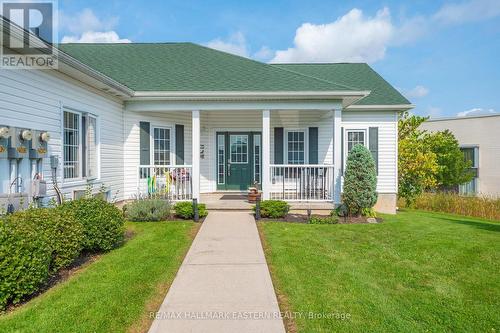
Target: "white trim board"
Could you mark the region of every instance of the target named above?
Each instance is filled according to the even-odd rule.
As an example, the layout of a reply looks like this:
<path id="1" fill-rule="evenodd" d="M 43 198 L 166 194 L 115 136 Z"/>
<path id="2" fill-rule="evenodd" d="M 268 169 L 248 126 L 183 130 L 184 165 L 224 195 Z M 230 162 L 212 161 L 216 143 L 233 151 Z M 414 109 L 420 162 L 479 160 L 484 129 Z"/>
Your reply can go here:
<path id="1" fill-rule="evenodd" d="M 345 109 L 351 111 L 406 111 L 414 108 L 416 106 L 412 104 L 400 104 L 398 105 L 351 105 L 346 107 Z"/>
<path id="2" fill-rule="evenodd" d="M 326 110 L 330 111 L 334 109 L 342 107 L 340 101 L 327 101 L 323 100 L 313 101 L 303 101 L 299 100 L 295 101 L 272 101 L 261 100 L 251 101 L 190 101 L 186 100 L 182 101 L 169 101 L 155 100 L 151 101 L 130 101 L 125 103 L 125 112 L 155 112 L 186 111 L 199 110 L 204 111 L 220 111 L 243 112 L 250 110 L 256 111 L 269 110 L 279 110 L 290 111 L 297 110 L 301 111 L 306 110 Z"/>

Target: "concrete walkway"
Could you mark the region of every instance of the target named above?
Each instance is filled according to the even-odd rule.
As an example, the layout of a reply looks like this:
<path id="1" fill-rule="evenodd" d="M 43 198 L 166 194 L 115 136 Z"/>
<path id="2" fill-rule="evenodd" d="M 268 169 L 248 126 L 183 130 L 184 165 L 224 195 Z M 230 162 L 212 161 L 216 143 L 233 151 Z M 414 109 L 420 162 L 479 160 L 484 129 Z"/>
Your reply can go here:
<path id="1" fill-rule="evenodd" d="M 248 212 L 211 212 L 203 224 L 190 249 L 149 331 L 153 333 L 166 332 L 242 332 L 285 332 L 283 323 L 279 316 L 279 308 L 254 219 Z"/>

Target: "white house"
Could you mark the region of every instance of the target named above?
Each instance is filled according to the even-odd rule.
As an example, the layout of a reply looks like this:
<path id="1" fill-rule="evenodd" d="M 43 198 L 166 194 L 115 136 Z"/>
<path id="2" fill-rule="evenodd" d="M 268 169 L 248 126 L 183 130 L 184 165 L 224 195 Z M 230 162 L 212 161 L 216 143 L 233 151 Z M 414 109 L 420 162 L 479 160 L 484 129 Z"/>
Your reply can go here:
<path id="1" fill-rule="evenodd" d="M 459 193 L 471 195 L 478 194 L 494 197 L 500 197 L 500 173 L 499 169 L 500 161 L 500 114 L 492 114 L 488 115 L 483 115 L 463 117 L 439 118 L 428 120 L 421 125 L 422 128 L 431 131 L 439 131 L 448 130 L 452 132 L 458 141 L 463 152 L 466 158 L 472 162 L 472 169 L 475 175 L 471 182 L 459 186 Z"/>
<path id="2" fill-rule="evenodd" d="M 42 177 L 48 182 L 48 195 L 53 196 L 52 182 L 56 182 L 67 199 L 75 197 L 90 184 L 97 190 L 103 183 L 119 201 L 154 192 L 161 192 L 175 200 L 203 199 L 205 193 L 244 190 L 258 182 L 265 198 L 277 198 L 291 201 L 340 203 L 341 197 L 342 173 L 347 154 L 354 144 L 361 143 L 369 148 L 377 164 L 379 201 L 376 207 L 379 211 L 395 213 L 397 182 L 397 121 L 399 112 L 413 108 L 409 102 L 365 63 L 316 64 L 266 64 L 189 43 L 132 44 L 60 44 L 58 70 L 0 70 L 0 127 L 10 128 L 11 138 L 0 142 L 7 148 L 14 148 L 24 130 L 36 131 L 31 148 L 35 148 L 40 133 L 47 131 L 51 137 L 43 159 L 0 152 L 0 200 L 17 202 L 20 197 L 31 198 L 33 176 Z"/>

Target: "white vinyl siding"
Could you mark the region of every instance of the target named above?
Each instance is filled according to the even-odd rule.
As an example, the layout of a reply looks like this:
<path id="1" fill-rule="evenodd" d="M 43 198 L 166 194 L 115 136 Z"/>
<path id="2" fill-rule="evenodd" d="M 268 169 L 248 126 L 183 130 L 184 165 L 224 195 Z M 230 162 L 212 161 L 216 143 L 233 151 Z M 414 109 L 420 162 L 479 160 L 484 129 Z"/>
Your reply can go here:
<path id="1" fill-rule="evenodd" d="M 59 159 L 59 165 L 57 175 L 57 180 L 62 192 L 67 199 L 73 198 L 73 191 L 83 189 L 87 186 L 88 181 L 84 179 L 76 180 L 63 179 L 63 160 L 64 122 L 63 109 L 67 108 L 95 114 L 98 118 L 97 123 L 105 129 L 101 134 L 95 133 L 99 138 L 100 153 L 96 152 L 97 156 L 91 155 L 90 167 L 100 161 L 101 171 L 98 180 L 90 182 L 96 190 L 103 184 L 112 191 L 113 196 L 117 194 L 117 201 L 123 198 L 123 149 L 123 106 L 122 102 L 95 89 L 54 70 L 0 70 L 0 123 L 4 125 L 49 131 L 51 137 L 48 147 L 48 155 L 56 155 Z M 20 161 L 20 173 L 24 179 L 22 191 L 28 192 L 31 177 L 30 172 L 30 162 L 27 158 Z M 1 171 L 0 176 L 2 193 L 8 193 L 9 173 Z M 44 175 L 49 184 L 51 180 L 50 158 L 45 158 L 42 165 Z M 8 170 L 8 160 L 0 160 L 0 170 Z M 48 185 L 49 196 L 54 196 L 52 186 Z"/>
<path id="2" fill-rule="evenodd" d="M 368 148 L 368 131 L 369 127 L 378 127 L 378 164 L 377 191 L 380 193 L 397 193 L 397 112 L 391 111 L 342 111 L 342 124 L 344 131 L 351 130 L 365 130 L 365 144 Z M 344 145 L 346 140 L 344 136 Z"/>

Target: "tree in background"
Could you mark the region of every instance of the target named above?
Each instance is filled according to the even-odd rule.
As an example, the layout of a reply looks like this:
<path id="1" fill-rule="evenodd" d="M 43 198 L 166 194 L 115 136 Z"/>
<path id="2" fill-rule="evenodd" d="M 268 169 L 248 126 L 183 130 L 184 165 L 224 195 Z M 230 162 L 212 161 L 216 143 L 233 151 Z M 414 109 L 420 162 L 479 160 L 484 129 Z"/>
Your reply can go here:
<path id="1" fill-rule="evenodd" d="M 407 206 L 411 206 L 419 195 L 426 189 L 437 187 L 436 175 L 438 171 L 437 157 L 424 143 L 421 138 L 415 136 L 411 136 L 399 141 L 399 152 L 398 175 L 399 178 L 398 187 L 399 196 L 405 199 Z"/>
<path id="2" fill-rule="evenodd" d="M 399 196 L 405 199 L 407 205 L 412 205 L 417 197 L 426 189 L 437 186 L 436 175 L 438 171 L 437 155 L 429 148 L 424 139 L 424 131 L 417 128 L 428 118 L 410 115 L 406 111 L 398 122 L 398 133 L 399 137 L 398 146 L 399 155 L 398 164 L 398 187 Z"/>
<path id="3" fill-rule="evenodd" d="M 399 152 L 398 168 L 399 184 L 398 190 L 400 197 L 405 199 L 407 205 L 412 205 L 414 201 L 424 190 L 445 189 L 450 189 L 471 180 L 473 176 L 469 170 L 471 162 L 466 162 L 455 137 L 451 132 L 445 131 L 430 133 L 418 128 L 428 118 L 411 115 L 406 111 L 398 122 L 399 138 L 398 146 Z"/>
<path id="4" fill-rule="evenodd" d="M 450 131 L 447 130 L 433 133 L 425 133 L 424 138 L 426 144 L 437 157 L 438 171 L 436 175 L 436 180 L 441 190 L 453 190 L 458 185 L 472 181 L 473 175 L 470 170 L 471 162 L 465 160 L 463 153 L 460 149 L 458 141 Z"/>
<path id="5" fill-rule="evenodd" d="M 359 216 L 363 208 L 372 208 L 375 204 L 377 200 L 376 186 L 377 184 L 377 174 L 374 160 L 369 150 L 364 145 L 356 144 L 348 154 L 346 165 L 346 169 L 344 177 L 343 197 L 343 202 L 346 206 L 348 215 L 353 216 Z"/>

